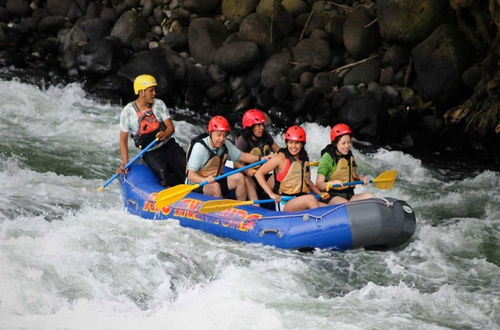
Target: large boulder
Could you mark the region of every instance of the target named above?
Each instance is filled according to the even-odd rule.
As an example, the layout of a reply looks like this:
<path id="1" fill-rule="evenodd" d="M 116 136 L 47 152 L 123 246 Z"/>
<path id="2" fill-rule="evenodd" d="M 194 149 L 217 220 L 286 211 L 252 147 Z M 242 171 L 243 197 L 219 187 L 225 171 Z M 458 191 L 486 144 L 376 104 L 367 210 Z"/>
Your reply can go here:
<path id="1" fill-rule="evenodd" d="M 110 31 L 110 28 L 106 20 L 99 18 L 92 19 L 88 19 L 80 22 L 80 28 L 86 35 L 90 41 L 98 41 L 109 35 Z"/>
<path id="2" fill-rule="evenodd" d="M 4 4 L 7 11 L 15 16 L 22 17 L 30 16 L 31 11 L 30 5 L 29 1 L 25 0 L 7 0 L 6 4 Z"/>
<path id="3" fill-rule="evenodd" d="M 283 0 L 281 4 L 292 16 L 297 16 L 302 13 L 304 13 L 308 11 L 308 3 L 302 0 Z"/>
<path id="4" fill-rule="evenodd" d="M 293 49 L 293 58 L 295 62 L 302 64 L 306 64 L 315 69 L 320 70 L 326 68 L 330 64 L 332 56 L 332 52 L 330 48 L 328 43 L 324 40 L 320 39 L 302 39 Z"/>
<path id="5" fill-rule="evenodd" d="M 130 46 L 134 38 L 143 38 L 145 34 L 148 30 L 148 24 L 147 20 L 136 12 L 131 10 L 130 10 L 123 13 L 118 20 L 114 25 L 111 32 L 111 36 L 118 38 L 124 45 Z"/>
<path id="6" fill-rule="evenodd" d="M 377 3 L 377 8 L 378 24 L 382 38 L 387 41 L 395 41 L 405 43 L 415 43 L 421 41 L 431 33 L 438 25 L 442 20 L 447 2 L 447 0 L 379 0 Z"/>
<path id="7" fill-rule="evenodd" d="M 248 15 L 253 12 L 254 12 L 260 0 L 222 0 L 222 11 L 223 15 L 230 19 L 241 20 Z"/>
<path id="8" fill-rule="evenodd" d="M 242 40 L 246 40 L 255 42 L 259 46 L 263 53 L 265 57 L 272 55 L 277 47 L 278 41 L 276 37 L 272 38 L 272 36 L 277 36 L 277 32 L 275 29 L 274 24 L 272 27 L 270 21 L 266 16 L 255 13 L 253 13 L 244 18 L 240 26 L 239 35 Z"/>
<path id="9" fill-rule="evenodd" d="M 413 61 L 416 74 L 416 81 L 419 89 L 425 97 L 437 102 L 446 102 L 454 98 L 460 86 L 462 73 L 467 69 L 471 60 L 471 53 L 472 47 L 467 41 L 464 35 L 454 25 L 441 25 L 426 39 L 419 44 L 412 50 L 411 57 Z"/>
<path id="10" fill-rule="evenodd" d="M 276 29 L 279 35 L 274 37 L 278 38 L 290 34 L 293 28 L 293 22 L 291 14 L 282 6 L 280 0 L 261 0 L 258 5 L 256 9 L 256 13 L 267 17 L 271 20 L 272 18 L 273 25 Z"/>
<path id="11" fill-rule="evenodd" d="M 189 50 L 192 57 L 201 64 L 207 65 L 212 64 L 216 50 L 221 46 L 227 35 L 227 31 L 224 25 L 215 19 L 209 18 L 199 18 L 192 21 L 189 27 L 188 34 Z"/>
<path id="12" fill-rule="evenodd" d="M 357 138 L 366 139 L 373 139 L 377 136 L 378 113 L 378 104 L 375 98 L 369 95 L 362 95 L 350 98 L 340 107 L 338 114 L 338 121 L 345 123 L 350 126 Z"/>
<path id="13" fill-rule="evenodd" d="M 369 55 L 372 51 L 376 50 L 379 44 L 379 34 L 377 24 L 373 24 L 368 27 L 366 26 L 374 20 L 370 15 L 367 8 L 362 6 L 360 7 L 349 15 L 346 20 L 343 27 L 343 39 L 346 50 L 356 59 L 360 59 Z"/>
<path id="14" fill-rule="evenodd" d="M 118 48 L 117 41 L 112 39 L 104 39 L 99 41 L 89 43 L 80 48 L 76 59 L 78 71 L 85 74 L 103 74 L 110 73 L 113 68 L 115 51 Z"/>
<path id="15" fill-rule="evenodd" d="M 282 52 L 284 53 L 279 53 L 272 56 L 267 60 L 262 70 L 261 78 L 262 84 L 264 87 L 269 89 L 277 86 L 281 78 L 288 76 L 288 72 L 291 67 L 291 55 L 287 52 Z"/>
<path id="16" fill-rule="evenodd" d="M 356 85 L 362 83 L 368 84 L 370 82 L 374 82 L 379 81 L 380 74 L 381 68 L 381 61 L 378 59 L 373 59 L 368 61 L 367 61 L 358 65 L 354 67 L 348 72 L 344 78 L 344 85 Z"/>
<path id="17" fill-rule="evenodd" d="M 228 43 L 218 49 L 215 54 L 215 62 L 219 67 L 228 72 L 241 72 L 250 68 L 259 58 L 259 50 L 256 43 L 249 41 L 236 41 L 238 42 Z"/>

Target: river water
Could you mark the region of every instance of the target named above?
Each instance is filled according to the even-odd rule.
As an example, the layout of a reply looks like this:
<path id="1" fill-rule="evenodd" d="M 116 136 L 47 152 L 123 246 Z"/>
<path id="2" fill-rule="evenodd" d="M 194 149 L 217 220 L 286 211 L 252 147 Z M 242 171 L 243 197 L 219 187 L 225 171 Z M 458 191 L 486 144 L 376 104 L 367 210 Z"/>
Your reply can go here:
<path id="1" fill-rule="evenodd" d="M 367 153 L 355 152 L 361 172 L 374 176 L 384 170 L 395 168 L 400 173 L 393 189 L 383 192 L 370 185 L 356 189 L 406 200 L 417 212 L 417 231 L 408 245 L 389 251 L 317 251 L 305 253 L 231 241 L 179 226 L 175 221 L 145 221 L 124 211 L 117 180 L 102 192 L 95 191 L 118 167 L 118 118 L 121 107 L 93 102 L 78 84 L 43 89 L 15 81 L 0 81 L 0 329 L 429 329 L 500 329 L 500 172 L 485 170 L 462 172 L 428 165 L 408 154 L 383 148 Z M 190 138 L 203 131 L 203 125 L 181 120 L 194 117 L 189 111 L 181 110 L 175 117 L 176 138 L 186 147 Z M 306 147 L 314 161 L 328 141 L 328 128 L 311 123 L 305 125 L 309 142 Z M 275 137 L 282 144 L 282 135 Z"/>

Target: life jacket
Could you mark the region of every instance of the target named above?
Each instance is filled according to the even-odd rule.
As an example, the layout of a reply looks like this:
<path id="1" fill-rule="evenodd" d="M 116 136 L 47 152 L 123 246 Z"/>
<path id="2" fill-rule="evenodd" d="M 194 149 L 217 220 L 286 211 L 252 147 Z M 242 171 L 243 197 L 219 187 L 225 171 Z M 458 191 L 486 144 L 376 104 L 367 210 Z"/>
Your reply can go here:
<path id="1" fill-rule="evenodd" d="M 271 152 L 271 148 L 274 142 L 272 138 L 266 131 L 262 137 L 255 140 L 250 137 L 247 137 L 243 136 L 248 147 L 249 148 L 245 151 L 251 154 L 258 156 L 262 155 L 263 156 L 269 155 Z"/>
<path id="2" fill-rule="evenodd" d="M 357 166 L 355 162 L 354 157 L 350 150 L 347 155 L 339 155 L 336 150 L 336 147 L 330 144 L 321 151 L 321 155 L 327 153 L 330 155 L 334 162 L 332 170 L 326 177 L 326 180 L 330 181 L 333 180 L 339 180 L 343 182 L 343 183 L 355 181 L 358 176 L 357 173 Z M 342 187 L 336 187 L 331 189 L 340 190 L 350 189 L 353 187 L 346 186 Z"/>
<path id="3" fill-rule="evenodd" d="M 283 148 L 279 151 L 284 154 L 286 158 L 286 164 L 285 168 L 282 172 L 278 173 L 275 172 L 276 183 L 273 191 L 278 194 L 296 196 L 303 195 L 309 193 L 309 187 L 306 182 L 306 178 L 310 177 L 310 173 L 308 159 L 302 160 L 296 160 L 289 152 L 287 148 Z"/>
<path id="4" fill-rule="evenodd" d="M 221 147 L 223 152 L 221 156 L 217 155 L 205 142 L 203 139 L 210 135 L 207 133 L 202 133 L 191 140 L 186 155 L 186 163 L 188 162 L 192 152 L 193 147 L 197 143 L 201 144 L 206 148 L 210 155 L 209 159 L 208 159 L 200 170 L 196 172 L 199 175 L 204 177 L 213 176 L 218 176 L 223 172 L 224 166 L 228 157 L 228 150 L 225 144 Z"/>
<path id="5" fill-rule="evenodd" d="M 162 130 L 166 129 L 164 123 L 159 121 L 154 114 L 153 110 L 140 111 L 135 102 L 132 103 L 138 117 L 138 124 L 139 128 L 138 133 L 132 136 L 135 143 L 136 147 L 142 149 L 151 143 L 156 137 L 157 133 Z"/>

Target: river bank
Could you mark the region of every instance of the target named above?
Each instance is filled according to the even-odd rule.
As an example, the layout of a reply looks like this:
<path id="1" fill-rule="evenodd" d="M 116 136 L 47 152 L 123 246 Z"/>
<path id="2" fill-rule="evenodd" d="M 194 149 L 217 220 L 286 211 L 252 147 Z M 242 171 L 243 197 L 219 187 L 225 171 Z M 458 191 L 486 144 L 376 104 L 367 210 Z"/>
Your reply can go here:
<path id="1" fill-rule="evenodd" d="M 326 127 L 344 121 L 353 128 L 357 139 L 426 155 L 452 154 L 481 159 L 498 165 L 500 106 L 498 100 L 498 58 L 500 50 L 498 32 L 498 2 L 487 2 L 418 0 L 405 2 L 392 0 L 368 1 L 236 0 L 164 0 L 90 1 L 86 0 L 56 1 L 2 0 L 0 4 L 0 62 L 5 68 L 1 74 L 4 79 L 23 78 L 40 85 L 81 82 L 89 94 L 102 101 L 124 103 L 132 98 L 132 79 L 140 73 L 154 74 L 159 82 L 159 95 L 168 105 L 190 109 L 201 114 L 225 113 L 236 127 L 244 110 L 256 106 L 268 112 L 277 128 L 283 128 L 292 123 L 315 122 Z"/>

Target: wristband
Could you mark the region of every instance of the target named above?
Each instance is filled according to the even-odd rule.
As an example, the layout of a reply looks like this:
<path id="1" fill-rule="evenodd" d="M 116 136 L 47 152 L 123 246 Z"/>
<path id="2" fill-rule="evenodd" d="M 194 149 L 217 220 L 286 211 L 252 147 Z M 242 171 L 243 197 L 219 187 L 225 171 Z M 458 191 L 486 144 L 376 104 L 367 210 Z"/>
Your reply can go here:
<path id="1" fill-rule="evenodd" d="M 262 155 L 258 155 L 258 160 L 261 161 L 262 157 Z"/>

